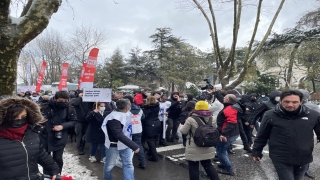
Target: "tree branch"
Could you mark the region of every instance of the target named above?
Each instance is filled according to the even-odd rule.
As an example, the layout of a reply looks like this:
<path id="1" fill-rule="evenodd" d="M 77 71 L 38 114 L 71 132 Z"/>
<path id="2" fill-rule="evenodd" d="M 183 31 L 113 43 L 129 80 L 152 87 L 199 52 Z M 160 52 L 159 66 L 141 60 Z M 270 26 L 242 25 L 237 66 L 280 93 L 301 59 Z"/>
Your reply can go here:
<path id="1" fill-rule="evenodd" d="M 272 20 L 271 24 L 270 24 L 268 29 L 263 39 L 255 51 L 248 60 L 248 64 L 251 64 L 262 48 L 268 37 L 269 36 L 275 22 L 282 8 L 285 1 L 286 0 L 281 0 L 281 2 Z M 228 88 L 232 88 L 232 89 L 242 82 L 247 72 L 247 66 L 245 66 L 243 70 L 241 72 L 236 80 L 232 83 L 230 85 Z"/>
<path id="2" fill-rule="evenodd" d="M 238 0 L 238 4 L 237 1 L 234 1 L 234 17 L 233 34 L 233 40 L 232 45 L 230 51 L 230 52 L 224 66 L 226 66 L 225 67 L 224 71 L 226 72 L 229 68 L 228 77 L 226 78 L 230 79 L 233 73 L 232 73 L 235 60 L 234 58 L 237 41 L 239 29 L 240 27 L 240 22 L 242 6 L 242 0 Z M 228 66 L 231 61 L 231 65 L 228 69 Z"/>
<path id="3" fill-rule="evenodd" d="M 33 0 L 31 5 L 26 14 L 24 19 L 18 24 L 17 29 L 19 36 L 20 36 L 16 46 L 18 46 L 22 47 L 27 43 L 33 39 L 38 35 L 46 28 L 53 13 L 57 12 L 58 9 L 62 2 L 62 0 Z"/>
<path id="4" fill-rule="evenodd" d="M 209 7 L 212 18 L 212 22 L 214 30 L 212 34 L 211 32 L 211 37 L 214 45 L 213 47 L 215 51 L 217 60 L 217 67 L 218 67 L 223 65 L 223 61 L 221 56 L 219 43 L 217 31 L 217 27 L 215 15 L 212 5 L 211 0 L 208 0 Z"/>
<path id="5" fill-rule="evenodd" d="M 20 16 L 21 17 L 25 16 L 29 10 L 32 4 L 33 0 L 28 0 L 27 4 L 25 5 L 22 12 Z"/>

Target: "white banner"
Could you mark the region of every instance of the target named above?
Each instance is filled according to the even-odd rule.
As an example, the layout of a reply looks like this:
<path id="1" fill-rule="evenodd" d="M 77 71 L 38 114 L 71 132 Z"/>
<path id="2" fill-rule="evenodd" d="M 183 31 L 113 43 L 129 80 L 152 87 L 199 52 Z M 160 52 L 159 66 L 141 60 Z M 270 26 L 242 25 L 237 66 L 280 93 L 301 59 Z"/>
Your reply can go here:
<path id="1" fill-rule="evenodd" d="M 83 91 L 83 102 L 111 102 L 111 96 L 112 90 L 107 88 L 84 88 Z"/>

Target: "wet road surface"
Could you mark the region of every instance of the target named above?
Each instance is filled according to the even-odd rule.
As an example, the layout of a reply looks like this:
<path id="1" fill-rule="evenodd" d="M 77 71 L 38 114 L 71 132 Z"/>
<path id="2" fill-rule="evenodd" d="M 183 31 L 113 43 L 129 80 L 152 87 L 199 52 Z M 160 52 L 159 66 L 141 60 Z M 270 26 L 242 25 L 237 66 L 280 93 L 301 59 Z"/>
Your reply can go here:
<path id="1" fill-rule="evenodd" d="M 184 148 L 181 143 L 176 141 L 169 146 L 156 148 L 160 157 L 158 162 L 147 162 L 147 168 L 143 170 L 137 167 L 138 163 L 137 159 L 135 156 L 133 160 L 135 168 L 135 178 L 138 180 L 185 180 L 189 179 L 188 172 L 188 165 L 184 158 Z M 219 174 L 221 180 L 276 180 L 278 179 L 271 161 L 268 155 L 268 147 L 265 148 L 263 152 L 264 156 L 259 163 L 252 161 L 251 154 L 247 154 L 244 150 L 240 138 L 234 143 L 236 154 L 234 155 L 229 155 L 229 157 L 233 166 L 236 176 L 230 176 Z M 99 177 L 99 179 L 103 179 L 103 164 L 99 162 L 92 163 L 88 160 L 89 156 L 89 144 L 87 144 L 85 151 L 85 155 L 80 156 L 80 162 L 88 168 L 93 171 L 93 175 Z M 310 164 L 310 171 L 316 176 L 316 180 L 320 180 L 320 143 L 315 145 L 314 153 L 314 162 Z M 113 170 L 113 174 L 114 180 L 122 180 L 122 172 L 121 168 L 115 167 Z M 68 143 L 67 148 L 70 152 L 77 154 L 75 143 Z M 201 166 L 200 167 L 201 180 L 208 179 L 205 174 Z M 217 162 L 213 162 L 216 169 L 217 169 Z M 310 178 L 305 177 L 304 180 L 308 180 Z M 99 159 L 99 153 L 98 151 L 97 160 Z"/>

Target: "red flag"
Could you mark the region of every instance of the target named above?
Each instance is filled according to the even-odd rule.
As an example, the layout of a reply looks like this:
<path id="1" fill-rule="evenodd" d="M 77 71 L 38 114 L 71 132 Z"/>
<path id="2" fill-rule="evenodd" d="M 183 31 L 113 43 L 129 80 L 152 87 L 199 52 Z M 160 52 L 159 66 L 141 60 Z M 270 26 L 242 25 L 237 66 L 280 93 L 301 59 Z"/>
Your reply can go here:
<path id="1" fill-rule="evenodd" d="M 67 84 L 68 70 L 68 63 L 63 63 L 62 66 L 62 72 L 60 78 L 59 87 L 58 85 L 58 90 L 62 90 L 66 88 L 67 88 Z"/>
<path id="2" fill-rule="evenodd" d="M 94 48 L 90 51 L 89 56 L 85 67 L 83 76 L 81 80 L 81 84 L 80 89 L 85 88 L 92 88 L 93 86 L 95 73 L 96 71 L 97 58 L 99 50 L 98 48 Z"/>
<path id="3" fill-rule="evenodd" d="M 83 81 L 83 77 L 85 70 L 86 66 L 86 62 L 84 63 L 83 64 L 80 76 L 78 83 L 78 89 L 80 89 L 82 81 Z"/>
<path id="4" fill-rule="evenodd" d="M 46 63 L 44 60 L 40 69 L 40 72 L 39 72 L 37 81 L 36 86 L 36 90 L 34 91 L 39 92 L 40 90 L 40 86 L 41 88 L 42 84 L 43 81 L 46 68 Z"/>

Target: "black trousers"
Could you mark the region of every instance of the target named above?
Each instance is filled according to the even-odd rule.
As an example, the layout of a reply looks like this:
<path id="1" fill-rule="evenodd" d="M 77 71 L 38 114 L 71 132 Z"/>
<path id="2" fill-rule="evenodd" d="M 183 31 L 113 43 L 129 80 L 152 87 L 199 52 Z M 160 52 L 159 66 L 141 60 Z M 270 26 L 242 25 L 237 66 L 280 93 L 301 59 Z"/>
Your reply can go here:
<path id="1" fill-rule="evenodd" d="M 159 137 L 157 136 L 153 136 L 155 137 L 147 138 L 146 139 L 148 146 L 148 150 L 150 158 L 150 160 L 154 161 L 158 161 L 158 154 L 156 150 L 156 144 Z"/>
<path id="2" fill-rule="evenodd" d="M 77 123 L 75 126 L 76 138 L 76 142 L 78 150 L 83 150 L 85 146 L 85 140 L 84 136 L 85 136 L 88 125 L 88 123 Z"/>
<path id="3" fill-rule="evenodd" d="M 279 178 L 279 180 L 302 180 L 307 169 L 309 165 L 310 164 L 298 165 L 293 165 L 287 164 L 280 162 L 272 161 L 273 163 Z"/>
<path id="4" fill-rule="evenodd" d="M 170 139 L 171 138 L 175 138 L 176 134 L 177 136 L 177 132 L 180 122 L 179 123 L 178 119 L 174 119 L 168 118 L 167 123 L 168 124 L 166 132 L 166 138 Z M 169 135 L 172 134 L 172 136 Z"/>
<path id="5" fill-rule="evenodd" d="M 189 169 L 189 176 L 190 180 L 199 180 L 199 161 L 205 170 L 210 179 L 211 180 L 220 180 L 220 179 L 217 172 L 213 166 L 210 159 L 206 160 L 198 161 L 188 161 Z"/>
<path id="6" fill-rule="evenodd" d="M 52 156 L 54 160 L 55 160 L 58 165 L 60 169 L 60 174 L 61 174 L 63 166 L 63 155 L 64 149 L 59 149 L 61 150 L 54 151 L 52 152 Z M 49 172 L 44 169 L 44 174 L 49 174 Z M 50 154 L 51 154 L 51 152 L 47 152 Z"/>

